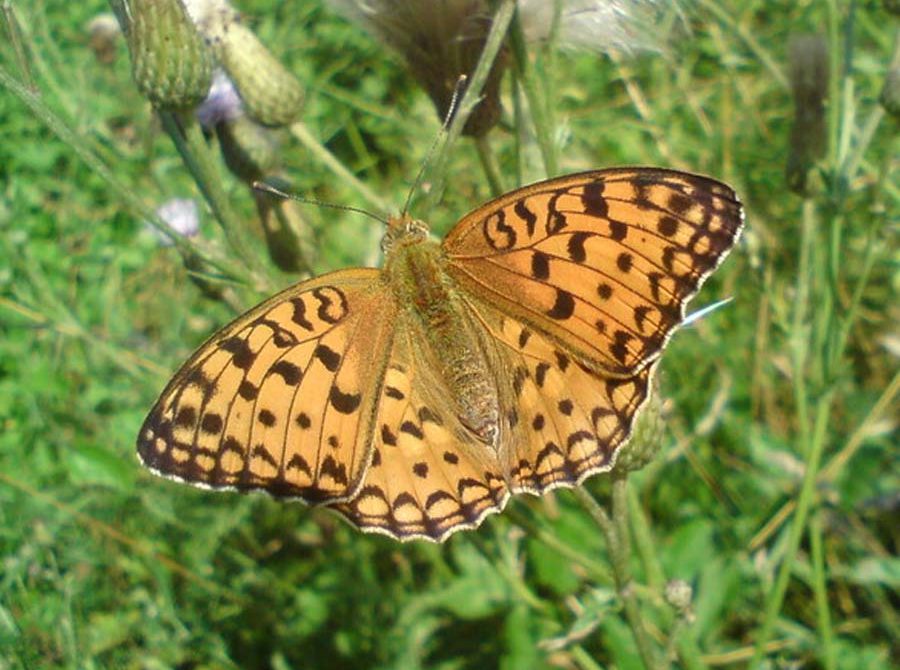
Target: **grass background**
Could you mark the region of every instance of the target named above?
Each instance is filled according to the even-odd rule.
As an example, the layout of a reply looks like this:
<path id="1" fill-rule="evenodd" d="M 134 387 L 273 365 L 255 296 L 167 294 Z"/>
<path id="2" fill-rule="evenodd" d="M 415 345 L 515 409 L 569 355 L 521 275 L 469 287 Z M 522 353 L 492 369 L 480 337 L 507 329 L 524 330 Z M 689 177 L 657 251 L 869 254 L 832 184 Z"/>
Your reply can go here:
<path id="1" fill-rule="evenodd" d="M 681 667 L 746 667 L 761 636 L 767 667 L 887 668 L 898 662 L 898 476 L 896 444 L 898 232 L 897 123 L 877 103 L 890 60 L 897 66 L 898 19 L 877 2 L 697 2 L 665 55 L 646 54 L 616 62 L 594 54 L 562 53 L 547 73 L 545 93 L 554 103 L 561 172 L 621 164 L 655 164 L 704 172 L 732 183 L 746 203 L 748 228 L 741 245 L 709 282 L 694 307 L 730 295 L 735 302 L 673 339 L 660 370 L 667 419 L 656 461 L 630 479 L 632 524 L 639 533 L 632 563 L 644 620 L 662 647 L 673 637 Z M 515 500 L 506 513 L 439 546 L 360 535 L 327 513 L 257 497 L 199 491 L 152 477 L 134 459 L 135 432 L 170 374 L 208 334 L 234 316 L 234 308 L 207 298 L 191 283 L 177 254 L 158 245 L 103 176 L 91 168 L 7 84 L 22 77 L 9 43 L 0 44 L 0 178 L 0 668 L 599 668 L 641 668 L 613 585 L 602 535 L 570 492 Z M 242 1 L 252 26 L 309 88 L 304 124 L 348 169 L 389 203 L 399 207 L 439 125 L 432 106 L 391 53 L 316 2 Z M 22 24 L 29 65 L 43 101 L 110 169 L 127 191 L 151 209 L 169 197 L 195 195 L 195 186 L 131 82 L 125 46 L 111 66 L 97 63 L 86 44 L 85 22 L 107 5 L 43 0 L 13 5 Z M 821 34 L 829 46 L 831 75 L 822 149 L 806 198 L 789 191 L 785 178 L 794 110 L 788 83 L 790 37 L 802 33 Z M 348 213 L 306 207 L 317 241 L 316 271 L 373 262 L 380 232 L 372 221 Z M 461 140 L 448 164 L 446 198 L 429 216 L 438 234 L 489 194 L 473 145 Z M 295 190 L 329 202 L 370 207 L 351 182 L 337 177 L 287 133 L 280 152 Z M 676 577 L 693 586 L 692 621 L 680 619 L 662 599 L 664 583 Z M 515 185 L 514 143 L 507 129 L 489 135 L 508 189 Z M 250 222 L 254 211 L 245 189 L 225 178 L 235 209 Z M 524 180 L 544 177 L 534 147 L 525 147 Z M 204 218 L 205 248 L 223 249 L 219 228 Z M 236 285 L 235 303 L 248 307 L 262 294 Z M 602 503 L 609 489 L 601 475 L 586 484 Z"/>

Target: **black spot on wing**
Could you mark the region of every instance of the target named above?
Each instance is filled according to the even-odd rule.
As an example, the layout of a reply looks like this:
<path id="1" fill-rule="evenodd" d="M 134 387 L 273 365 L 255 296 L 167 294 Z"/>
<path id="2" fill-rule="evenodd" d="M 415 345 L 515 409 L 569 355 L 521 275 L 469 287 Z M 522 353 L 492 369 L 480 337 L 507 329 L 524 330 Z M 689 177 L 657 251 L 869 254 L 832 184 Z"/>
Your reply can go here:
<path id="1" fill-rule="evenodd" d="M 516 202 L 514 206 L 514 213 L 525 221 L 529 239 L 534 236 L 535 226 L 537 219 L 536 215 L 529 209 L 524 199 L 523 199 Z"/>
<path id="2" fill-rule="evenodd" d="M 345 465 L 337 462 L 330 454 L 323 459 L 320 471 L 320 477 L 326 476 L 330 477 L 337 483 L 341 485 L 347 485 L 348 479 Z"/>
<path id="3" fill-rule="evenodd" d="M 575 304 L 574 298 L 572 294 L 562 289 L 556 288 L 556 297 L 554 305 L 547 313 L 549 317 L 559 320 L 564 320 L 570 318 L 574 312 Z"/>
<path id="4" fill-rule="evenodd" d="M 361 394 L 357 393 L 344 393 L 335 385 L 333 385 L 329 397 L 331 405 L 339 412 L 343 414 L 351 414 L 357 410 L 361 402 Z"/>
<path id="5" fill-rule="evenodd" d="M 238 394 L 245 400 L 254 400 L 258 394 L 258 388 L 252 383 L 244 379 L 240 384 L 238 388 Z"/>
<path id="6" fill-rule="evenodd" d="M 221 432 L 223 425 L 223 421 L 221 415 L 211 412 L 204 415 L 201 424 L 201 429 L 204 433 L 213 435 Z"/>
<path id="7" fill-rule="evenodd" d="M 302 298 L 294 298 L 290 301 L 293 307 L 292 321 L 307 331 L 313 331 L 313 325 L 306 317 L 306 304 Z"/>
<path id="8" fill-rule="evenodd" d="M 608 204 L 606 200 L 603 196 L 604 190 L 604 183 L 599 181 L 586 184 L 582 196 L 582 205 L 586 214 L 604 218 L 608 216 Z"/>
<path id="9" fill-rule="evenodd" d="M 585 242 L 592 234 L 584 231 L 580 231 L 570 235 L 567 245 L 567 252 L 570 259 L 574 262 L 579 263 L 583 263 L 586 259 Z"/>
<path id="10" fill-rule="evenodd" d="M 281 376 L 285 384 L 289 386 L 297 386 L 302 379 L 302 372 L 299 367 L 285 360 L 280 360 L 271 367 L 270 372 Z"/>
<path id="11" fill-rule="evenodd" d="M 410 421 L 404 421 L 400 427 L 400 431 L 411 435 L 416 438 L 420 440 L 424 438 L 424 434 L 419 426 Z"/>
<path id="12" fill-rule="evenodd" d="M 385 386 L 385 395 L 393 399 L 402 400 L 405 398 L 405 394 L 400 390 L 394 387 L 390 386 Z"/>
<path id="13" fill-rule="evenodd" d="M 328 346 L 320 343 L 316 348 L 314 352 L 315 357 L 319 359 L 329 372 L 334 372 L 338 368 L 341 359 L 340 355 Z"/>
<path id="14" fill-rule="evenodd" d="M 220 347 L 224 350 L 232 354 L 232 363 L 237 367 L 241 369 L 246 370 L 250 368 L 255 360 L 256 356 L 245 339 L 238 336 L 233 336 L 221 342 Z"/>
<path id="15" fill-rule="evenodd" d="M 532 255 L 531 270 L 531 274 L 534 279 L 543 280 L 549 278 L 550 273 L 549 262 L 549 257 L 546 253 L 539 251 L 534 251 Z"/>
<path id="16" fill-rule="evenodd" d="M 285 467 L 286 471 L 296 470 L 303 473 L 309 477 L 312 477 L 312 471 L 307 461 L 299 454 L 294 453 L 288 461 Z"/>
<path id="17" fill-rule="evenodd" d="M 612 220 L 614 221 L 610 221 L 610 234 L 612 239 L 616 241 L 621 241 L 626 238 L 628 231 L 628 226 L 624 222 Z"/>
<path id="18" fill-rule="evenodd" d="M 175 425 L 181 428 L 192 428 L 196 423 L 197 417 L 197 413 L 195 408 L 188 406 L 184 406 L 179 409 L 174 421 Z"/>
<path id="19" fill-rule="evenodd" d="M 381 432 L 381 439 L 384 444 L 390 446 L 397 446 L 397 437 L 391 430 L 388 425 L 382 425 Z"/>

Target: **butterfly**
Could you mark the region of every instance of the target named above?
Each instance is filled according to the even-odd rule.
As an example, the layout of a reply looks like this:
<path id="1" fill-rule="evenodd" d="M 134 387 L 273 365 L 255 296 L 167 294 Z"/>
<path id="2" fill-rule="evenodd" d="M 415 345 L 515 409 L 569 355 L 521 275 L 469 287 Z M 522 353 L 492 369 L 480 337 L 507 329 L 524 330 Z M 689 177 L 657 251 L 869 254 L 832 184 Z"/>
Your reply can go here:
<path id="1" fill-rule="evenodd" d="M 156 474 L 205 488 L 256 491 L 330 507 L 360 529 L 397 538 L 442 541 L 455 531 L 477 527 L 487 515 L 502 510 L 513 493 L 541 494 L 554 488 L 576 486 L 592 474 L 610 470 L 649 394 L 654 367 L 669 338 L 683 320 L 686 304 L 734 246 L 743 226 L 742 206 L 730 186 L 706 177 L 658 168 L 618 168 L 585 172 L 532 184 L 490 201 L 463 217 L 440 244 L 429 239 L 427 225 L 405 214 L 390 219 L 383 241 L 384 267 L 344 269 L 301 282 L 268 299 L 217 332 L 195 352 L 168 383 L 140 430 L 136 449 L 143 464 Z"/>

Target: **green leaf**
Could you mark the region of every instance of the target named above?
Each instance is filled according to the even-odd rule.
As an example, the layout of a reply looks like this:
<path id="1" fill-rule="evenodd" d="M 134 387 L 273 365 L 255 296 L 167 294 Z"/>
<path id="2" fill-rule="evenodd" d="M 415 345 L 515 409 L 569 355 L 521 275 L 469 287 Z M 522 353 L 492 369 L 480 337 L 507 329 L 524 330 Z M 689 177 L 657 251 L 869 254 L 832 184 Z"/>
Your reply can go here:
<path id="1" fill-rule="evenodd" d="M 127 462 L 119 455 L 112 452 L 107 448 L 87 443 L 81 443 L 76 449 L 69 453 L 67 458 L 68 462 L 69 474 L 73 483 L 77 485 L 98 485 L 118 490 L 125 493 L 132 493 L 137 469 L 132 461 Z"/>

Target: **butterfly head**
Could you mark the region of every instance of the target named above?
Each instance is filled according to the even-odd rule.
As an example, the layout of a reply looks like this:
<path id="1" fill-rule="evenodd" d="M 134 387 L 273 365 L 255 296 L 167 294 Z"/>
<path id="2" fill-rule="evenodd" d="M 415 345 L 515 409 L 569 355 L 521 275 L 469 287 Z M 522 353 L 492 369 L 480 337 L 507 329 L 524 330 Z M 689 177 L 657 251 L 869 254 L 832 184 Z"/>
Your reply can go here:
<path id="1" fill-rule="evenodd" d="M 382 250 L 385 255 L 397 248 L 417 244 L 427 240 L 429 233 L 429 227 L 423 221 L 412 218 L 406 214 L 396 217 L 391 217 L 388 222 L 388 227 L 381 244 Z"/>

